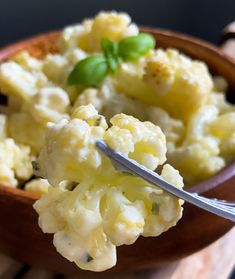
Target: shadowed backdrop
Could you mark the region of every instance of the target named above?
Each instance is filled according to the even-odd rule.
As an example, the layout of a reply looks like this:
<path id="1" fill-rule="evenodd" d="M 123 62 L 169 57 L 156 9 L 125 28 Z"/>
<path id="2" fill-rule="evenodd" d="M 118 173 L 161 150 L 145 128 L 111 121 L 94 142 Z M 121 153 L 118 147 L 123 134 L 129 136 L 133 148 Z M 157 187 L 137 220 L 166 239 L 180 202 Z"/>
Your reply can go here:
<path id="1" fill-rule="evenodd" d="M 135 22 L 139 24 L 156 26 L 170 29 L 190 34 L 217 43 L 220 32 L 225 25 L 235 19 L 235 0 L 229 0 L 218 1 L 208 0 L 199 0 L 195 1 L 189 0 L 147 0 L 143 1 L 127 0 L 42 0 L 0 0 L 0 47 L 20 39 L 39 33 L 54 29 L 58 29 L 66 25 L 78 22 L 85 17 L 90 17 L 102 10 L 112 10 L 125 11 L 129 13 Z"/>

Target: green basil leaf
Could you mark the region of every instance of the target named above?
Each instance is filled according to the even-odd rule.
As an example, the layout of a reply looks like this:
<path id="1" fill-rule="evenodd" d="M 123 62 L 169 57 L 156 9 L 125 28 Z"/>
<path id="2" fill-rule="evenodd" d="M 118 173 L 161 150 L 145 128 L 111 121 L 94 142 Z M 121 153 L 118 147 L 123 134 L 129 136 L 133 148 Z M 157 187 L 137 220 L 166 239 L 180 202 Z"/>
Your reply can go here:
<path id="1" fill-rule="evenodd" d="M 112 41 L 106 38 L 103 38 L 101 42 L 101 47 L 105 57 L 106 57 L 109 68 L 114 72 L 116 72 L 118 67 L 119 61 L 120 63 L 120 58 L 118 52 L 118 43 Z"/>
<path id="2" fill-rule="evenodd" d="M 77 63 L 74 68 L 70 74 L 68 78 L 68 84 L 72 85 L 81 84 L 94 86 L 99 84 L 106 76 L 108 72 L 108 65 L 106 60 L 103 56 L 94 55 L 86 58 Z"/>
<path id="3" fill-rule="evenodd" d="M 128 60 L 135 60 L 139 58 L 143 55 L 147 53 L 147 52 L 155 47 L 155 39 L 150 34 L 144 33 L 140 33 L 139 35 L 133 36 L 128 37 L 123 39 L 119 44 L 118 50 L 119 54 L 123 60 L 127 61 Z"/>

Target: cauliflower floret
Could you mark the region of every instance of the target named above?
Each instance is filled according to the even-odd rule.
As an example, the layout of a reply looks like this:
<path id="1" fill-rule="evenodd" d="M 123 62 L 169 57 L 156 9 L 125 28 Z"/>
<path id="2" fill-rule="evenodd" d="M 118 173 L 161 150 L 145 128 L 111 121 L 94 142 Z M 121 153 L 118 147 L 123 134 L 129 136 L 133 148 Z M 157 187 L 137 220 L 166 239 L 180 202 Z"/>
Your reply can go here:
<path id="1" fill-rule="evenodd" d="M 224 93 L 214 92 L 212 92 L 209 99 L 208 104 L 214 106 L 218 109 L 220 115 L 229 112 L 235 112 L 235 108 L 234 105 L 233 105 L 228 102 L 227 101 Z"/>
<path id="2" fill-rule="evenodd" d="M 87 24 L 89 22 L 87 21 L 82 23 L 84 24 L 79 24 L 71 26 L 64 28 L 58 42 L 58 46 L 61 53 L 63 54 L 76 48 L 78 48 L 79 44 L 80 37 L 82 37 L 88 27 L 87 25 L 91 25 L 89 24 L 91 23 Z"/>
<path id="3" fill-rule="evenodd" d="M 117 76 L 115 76 L 114 81 L 119 92 L 122 92 L 132 97 L 151 105 L 157 105 L 164 109 L 172 116 L 183 120 L 187 122 L 191 115 L 197 111 L 202 106 L 207 103 L 213 85 L 212 80 L 206 65 L 202 62 L 195 61 L 175 50 L 170 49 L 164 50 L 158 49 L 145 57 L 145 62 L 134 62 L 122 63 L 119 69 Z"/>
<path id="4" fill-rule="evenodd" d="M 212 136 L 210 131 L 211 129 L 211 125 L 215 120 L 218 116 L 218 110 L 215 106 L 207 105 L 202 107 L 197 111 L 197 113 L 192 116 L 187 126 L 184 140 L 183 145 L 188 145 L 188 144 L 196 142 L 209 136 L 210 137 L 214 137 Z"/>
<path id="5" fill-rule="evenodd" d="M 14 61 L 21 66 L 27 71 L 37 71 L 37 72 L 41 70 L 42 65 L 42 61 L 32 56 L 26 51 L 22 51 L 14 57 Z"/>
<path id="6" fill-rule="evenodd" d="M 0 114 L 0 142 L 4 140 L 5 138 L 6 140 L 7 134 L 7 116 L 2 114 Z"/>
<path id="7" fill-rule="evenodd" d="M 35 121 L 32 116 L 28 113 L 22 112 L 18 113 L 16 113 L 12 114 L 9 118 L 8 125 L 9 136 L 13 138 L 16 142 L 23 144 L 28 145 L 32 148 L 33 153 L 38 153 L 43 144 L 45 135 L 45 131 L 46 127 L 44 127 Z"/>
<path id="8" fill-rule="evenodd" d="M 14 171 L 4 163 L 0 163 L 0 184 L 5 186 L 12 187 L 16 187 L 18 182 L 17 181 L 15 178 Z"/>
<path id="9" fill-rule="evenodd" d="M 20 97 L 23 101 L 27 100 L 31 97 L 36 93 L 37 89 L 43 86 L 48 82 L 46 77 L 40 72 L 34 73 L 26 70 L 18 64 L 12 61 L 0 64 L 0 90 L 5 94 Z"/>
<path id="10" fill-rule="evenodd" d="M 9 135 L 13 138 L 18 142 L 31 146 L 34 152 L 38 153 L 44 141 L 45 133 L 47 126 L 47 122 L 57 122 L 62 119 L 68 119 L 69 115 L 67 114 L 69 107 L 70 102 L 67 93 L 62 89 L 58 87 L 44 87 L 37 92 L 28 102 L 23 105 L 19 113 L 14 113 L 11 115 L 9 117 L 8 125 Z"/>
<path id="11" fill-rule="evenodd" d="M 227 162 L 231 162 L 234 158 L 235 152 L 235 128 L 234 130 L 235 124 L 235 112 L 230 112 L 223 114 L 218 117 L 214 120 L 210 126 L 211 130 L 211 133 L 218 138 L 220 142 L 220 146 L 221 156 L 223 156 Z"/>
<path id="12" fill-rule="evenodd" d="M 87 105 L 92 104 L 99 113 L 101 113 L 104 104 L 105 98 L 105 96 L 103 96 L 102 91 L 99 90 L 94 88 L 87 88 L 79 95 L 78 96 L 74 104 L 73 109 L 74 110 L 78 107 L 83 105 Z"/>
<path id="13" fill-rule="evenodd" d="M 74 65 L 80 61 L 86 58 L 87 56 L 86 52 L 85 52 L 82 50 L 78 48 L 77 48 L 70 50 L 65 53 L 65 56 L 68 62 L 72 65 Z"/>
<path id="14" fill-rule="evenodd" d="M 53 81 L 55 83 L 60 84 L 64 82 L 67 78 L 69 71 L 71 67 L 69 67 L 67 59 L 63 56 L 59 54 L 53 54 L 55 55 L 49 54 L 48 54 L 44 60 L 43 63 L 42 69 L 44 73 L 45 73 L 49 80 Z"/>
<path id="15" fill-rule="evenodd" d="M 235 112 L 228 112 L 230 113 L 226 113 L 220 116 L 215 119 L 214 120 L 210 127 L 211 127 L 211 130 L 212 134 L 222 139 L 228 138 L 233 132 L 234 134 L 235 120 Z"/>
<path id="16" fill-rule="evenodd" d="M 27 107 L 26 110 L 28 109 L 35 121 L 45 126 L 49 122 L 57 122 L 60 120 L 65 118 L 68 119 L 69 115 L 67 114 L 70 103 L 69 98 L 67 94 L 64 90 L 59 87 L 44 87 L 37 92 L 32 98 L 30 103 Z"/>
<path id="17" fill-rule="evenodd" d="M 120 113 L 124 113 L 128 115 L 132 115 L 142 121 L 144 120 L 148 120 L 146 111 L 149 109 L 146 105 L 123 94 L 115 92 L 111 79 L 107 79 L 102 85 L 100 89 L 90 88 L 85 89 L 77 98 L 74 104 L 74 109 L 79 106 L 84 105 L 92 104 L 99 112 L 101 114 L 105 116 L 108 121 L 112 116 Z"/>
<path id="18" fill-rule="evenodd" d="M 46 179 L 36 178 L 38 179 L 34 179 L 26 183 L 24 189 L 26 190 L 24 191 L 30 192 L 40 197 L 47 193 L 50 186 L 50 185 Z"/>
<path id="19" fill-rule="evenodd" d="M 17 147 L 15 144 L 14 140 L 10 139 L 3 140 L 5 141 L 0 142 L 0 162 L 3 163 L 4 163 L 11 168 L 13 168 L 16 156 L 17 151 Z"/>
<path id="20" fill-rule="evenodd" d="M 128 32 L 128 28 L 129 28 L 131 23 L 131 19 L 128 14 L 112 12 L 110 13 L 101 12 L 95 17 L 90 26 L 89 30 L 86 35 L 82 38 L 81 43 L 81 48 L 83 48 L 89 52 L 99 51 L 101 47 L 101 42 L 100 44 L 102 38 L 107 38 L 113 41 L 119 41 L 126 35 L 131 36 L 130 32 Z M 134 29 L 133 26 L 131 30 L 134 35 L 138 34 L 138 28 Z"/>
<path id="21" fill-rule="evenodd" d="M 102 38 L 107 38 L 114 41 L 119 41 L 123 38 L 127 36 L 134 35 L 138 35 L 138 28 L 135 24 L 131 24 L 131 18 L 127 14 L 123 13 L 111 12 L 107 13 L 105 12 L 101 12 L 92 20 L 85 20 L 81 25 L 77 25 L 69 27 L 64 30 L 59 43 L 60 50 L 63 52 L 78 47 L 88 52 L 95 52 L 100 51 L 100 44 Z"/>
<path id="22" fill-rule="evenodd" d="M 110 119 L 112 126 L 108 128 L 105 118 L 99 115 L 92 105 L 76 107 L 70 121 L 64 120 L 50 127 L 46 135 L 45 144 L 41 151 L 37 162 L 38 174 L 47 179 L 51 185 L 56 187 L 50 187 L 48 193 L 35 203 L 34 207 L 39 214 L 39 224 L 44 232 L 54 233 L 54 244 L 58 252 L 71 261 L 75 262 L 80 268 L 97 271 L 101 271 L 112 267 L 116 262 L 116 246 L 133 243 L 140 235 L 153 236 L 158 235 L 176 224 L 182 214 L 182 201 L 149 184 L 138 177 L 132 176 L 116 171 L 109 159 L 104 156 L 96 149 L 95 142 L 99 139 L 105 139 L 109 146 L 120 153 L 136 160 L 153 170 L 160 164 L 165 163 L 166 145 L 165 138 L 159 127 L 149 122 L 141 122 L 133 117 L 122 114 L 116 115 Z M 178 187 L 183 187 L 183 179 L 173 167 L 165 165 L 162 171 L 162 177 Z M 64 187 L 68 181 L 73 182 L 74 187 Z"/>
<path id="23" fill-rule="evenodd" d="M 17 156 L 14 163 L 14 168 L 17 179 L 18 178 L 25 180 L 29 179 L 33 174 L 32 164 L 31 163 L 34 158 L 35 157 L 31 155 L 31 150 L 29 146 L 22 145 L 18 145 Z"/>
<path id="24" fill-rule="evenodd" d="M 30 149 L 28 146 L 20 145 L 16 144 L 13 139 L 8 138 L 0 142 L 0 164 L 1 168 L 0 175 L 0 184 L 6 184 L 13 187 L 17 186 L 17 181 L 15 178 L 15 176 L 21 179 L 29 179 L 32 175 L 33 171 L 31 166 L 31 162 L 33 158 L 30 153 Z"/>
<path id="25" fill-rule="evenodd" d="M 152 170 L 156 169 L 159 164 L 163 164 L 166 159 L 166 140 L 164 135 L 159 127 L 150 122 L 142 122 L 137 119 L 133 117 L 122 114 L 118 114 L 113 117 L 110 121 L 113 126 L 108 130 L 104 136 L 105 140 L 111 148 L 129 156 L 131 158 L 146 166 L 148 168 Z"/>
<path id="26" fill-rule="evenodd" d="M 159 126 L 163 131 L 166 136 L 168 145 L 171 143 L 175 144 L 182 140 L 184 133 L 184 126 L 182 121 L 171 118 L 167 112 L 159 107 L 146 105 L 123 94 L 115 92 L 115 91 L 109 79 L 102 85 L 100 89 L 90 88 L 84 90 L 77 98 L 73 107 L 73 110 L 82 105 L 86 105 L 91 104 L 99 111 L 99 113 L 105 116 L 108 121 L 112 116 L 120 113 L 124 113 L 128 115 L 132 115 L 142 121 L 149 121 Z"/>
<path id="27" fill-rule="evenodd" d="M 92 112 L 86 113 L 89 115 L 89 119 L 82 120 L 74 117 L 71 121 L 64 119 L 57 124 L 51 127 L 47 133 L 45 140 L 46 144 L 42 149 L 38 161 L 40 168 L 40 173 L 43 177 L 47 177 L 50 184 L 57 185 L 64 180 L 79 181 L 85 177 L 89 177 L 91 172 L 93 171 L 101 165 L 101 157 L 98 151 L 95 147 L 95 143 L 97 139 L 102 138 L 107 126 L 102 123 L 102 121 L 96 121 L 99 116 L 97 111 L 91 105 L 86 108 Z M 81 106 L 80 111 L 76 111 L 76 115 L 84 117 L 84 108 Z M 88 125 L 93 122 L 92 117 L 96 126 Z M 47 167 L 44 162 L 48 163 Z"/>
<path id="28" fill-rule="evenodd" d="M 39 214 L 39 222 L 40 226 L 45 233 L 54 233 L 54 244 L 58 252 L 64 256 L 69 260 L 75 262 L 80 268 L 97 271 L 101 271 L 111 267 L 116 264 L 116 247 L 112 244 L 107 236 L 104 232 L 102 226 L 102 218 L 99 209 L 100 198 L 104 191 L 98 187 L 96 187 L 88 191 L 89 181 L 82 183 L 72 191 L 65 191 L 60 188 L 56 188 L 50 187 L 48 194 L 44 195 L 39 201 L 35 203 L 34 207 Z"/>
<path id="29" fill-rule="evenodd" d="M 0 65 L 0 90 L 4 93 L 8 95 L 14 95 L 22 97 L 23 99 L 27 99 L 36 93 L 36 77 L 31 73 L 22 68 L 21 66 L 16 63 L 12 61 L 11 62 L 7 62 Z"/>
<path id="30" fill-rule="evenodd" d="M 219 141 L 215 138 L 211 137 L 207 137 L 197 141 L 188 145 L 178 147 L 173 150 L 173 152 L 168 152 L 167 158 L 169 163 L 179 170 L 179 171 L 184 178 L 185 184 L 188 186 L 199 182 L 204 179 L 208 178 L 220 170 L 225 166 L 225 161 L 219 154 Z"/>
<path id="31" fill-rule="evenodd" d="M 235 132 L 232 132 L 229 137 L 222 140 L 220 144 L 220 150 L 221 156 L 225 159 L 227 163 L 230 163 L 233 159 L 234 161 L 235 155 Z"/>
<path id="32" fill-rule="evenodd" d="M 108 183 L 104 185 L 104 169 L 102 175 L 93 177 L 81 183 L 71 191 L 67 191 L 60 187 L 50 187 L 48 193 L 35 203 L 34 207 L 39 215 L 39 225 L 45 233 L 54 233 L 54 244 L 58 252 L 71 261 L 75 262 L 80 268 L 95 271 L 101 271 L 110 268 L 116 264 L 116 246 L 133 243 L 140 235 L 149 236 L 156 236 L 167 230 L 172 226 L 181 218 L 182 212 L 182 201 L 147 183 L 136 177 L 122 174 L 117 177 L 110 177 Z M 182 179 L 177 171 L 168 165 L 165 165 L 161 174 L 163 178 L 179 187 L 183 186 Z"/>
<path id="33" fill-rule="evenodd" d="M 220 141 L 218 137 L 211 132 L 211 128 L 213 124 L 218 118 L 218 110 L 215 106 L 207 105 L 200 108 L 190 119 L 185 130 L 184 139 L 180 145 L 168 150 L 168 162 L 178 169 L 183 176 L 187 185 L 191 185 L 209 177 L 217 172 L 225 166 L 225 161 L 220 153 Z"/>
<path id="34" fill-rule="evenodd" d="M 0 184 L 1 184 L 12 187 L 16 187 L 17 185 L 17 180 L 15 179 L 14 170 L 13 171 L 15 161 L 17 156 L 17 147 L 12 139 L 4 139 L 6 140 L 0 142 Z"/>
<path id="35" fill-rule="evenodd" d="M 152 106 L 151 106 L 147 108 L 147 119 L 154 124 L 159 126 L 162 130 L 164 134 L 166 137 L 167 143 L 167 147 L 169 147 L 169 144 L 174 144 L 174 145 L 178 144 L 182 141 L 185 131 L 184 125 L 182 121 L 172 118 L 169 115 L 166 111 L 160 108 Z"/>
<path id="36" fill-rule="evenodd" d="M 70 121 L 63 119 L 57 124 L 51 127 L 48 132 L 45 139 L 46 145 L 43 147 L 38 160 L 42 177 L 47 177 L 49 181 L 52 185 L 58 185 L 62 180 L 81 181 L 85 177 L 89 178 L 90 172 L 100 171 L 99 167 L 107 161 L 102 158 L 95 146 L 96 140 L 104 138 L 110 146 L 112 148 L 127 155 L 131 158 L 136 160 L 153 170 L 160 164 L 166 160 L 166 144 L 164 135 L 158 127 L 149 122 L 141 122 L 133 117 L 122 114 L 115 116 L 109 121 L 114 125 L 106 131 L 107 125 L 105 119 L 99 115 L 92 105 L 78 107 L 72 116 L 74 118 Z M 47 167 L 44 162 L 48 163 Z"/>

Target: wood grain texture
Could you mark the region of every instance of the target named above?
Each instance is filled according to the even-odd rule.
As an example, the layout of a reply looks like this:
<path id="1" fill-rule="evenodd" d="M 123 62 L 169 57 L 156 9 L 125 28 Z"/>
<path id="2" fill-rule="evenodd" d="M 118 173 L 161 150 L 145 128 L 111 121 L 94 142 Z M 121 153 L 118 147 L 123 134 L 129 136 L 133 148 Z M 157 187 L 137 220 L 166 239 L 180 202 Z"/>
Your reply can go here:
<path id="1" fill-rule="evenodd" d="M 213 242 L 227 232 L 233 225 L 232 223 L 188 204 L 184 205 L 184 216 L 176 226 L 160 236 L 156 238 L 139 238 L 134 245 L 128 246 L 123 246 L 118 248 L 118 263 L 116 267 L 106 272 L 107 275 L 113 272 L 120 272 L 145 269 L 163 265 L 182 258 L 195 252 L 203 248 Z M 33 202 L 38 198 L 31 194 L 20 190 L 7 188 L 0 185 L 0 251 L 30 265 L 40 268 L 44 268 L 63 273 L 70 274 L 91 274 L 81 270 L 58 254 L 52 244 L 52 235 L 43 234 L 37 224 L 37 216 L 32 207 Z M 235 89 L 235 62 L 219 49 L 203 41 L 184 35 L 158 29 L 146 28 L 141 29 L 151 33 L 156 37 L 159 47 L 175 47 L 194 58 L 203 60 L 209 65 L 211 72 L 224 76 L 229 82 L 232 89 Z M 233 163 L 215 176 L 191 188 L 192 190 L 210 197 L 215 197 L 224 199 L 235 200 L 235 193 L 234 189 L 235 181 L 235 163 Z M 7 60 L 21 50 L 27 50 L 33 55 L 37 57 L 41 57 L 50 51 L 56 52 L 56 47 L 55 43 L 60 32 L 53 32 L 47 34 L 38 36 L 32 39 L 17 43 L 0 50 L 0 61 Z"/>

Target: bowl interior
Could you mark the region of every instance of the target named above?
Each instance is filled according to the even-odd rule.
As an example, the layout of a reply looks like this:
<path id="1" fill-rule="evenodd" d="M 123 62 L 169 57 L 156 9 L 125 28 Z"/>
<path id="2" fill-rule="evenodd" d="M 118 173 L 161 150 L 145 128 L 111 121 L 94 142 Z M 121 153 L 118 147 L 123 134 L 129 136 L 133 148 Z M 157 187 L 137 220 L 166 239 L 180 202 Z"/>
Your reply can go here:
<path id="1" fill-rule="evenodd" d="M 141 27 L 142 31 L 151 33 L 156 39 L 157 43 L 157 47 L 165 48 L 170 47 L 175 48 L 195 59 L 201 60 L 205 62 L 213 75 L 220 75 L 226 78 L 229 84 L 229 90 L 232 94 L 234 96 L 233 92 L 235 92 L 235 61 L 218 48 L 204 41 L 182 34 L 166 30 L 147 27 Z M 57 47 L 56 42 L 60 34 L 59 30 L 33 37 L 6 47 L 0 50 L 0 62 L 7 60 L 12 57 L 17 53 L 23 50 L 27 50 L 33 57 L 41 58 L 48 53 L 57 53 Z M 208 179 L 190 187 L 189 191 L 200 193 L 206 192 L 212 189 L 235 176 L 235 162 L 233 162 L 218 173 Z M 12 194 L 20 195 L 33 201 L 37 198 L 35 195 L 26 192 L 19 189 L 10 189 L 0 185 L 0 189 L 8 192 Z"/>

